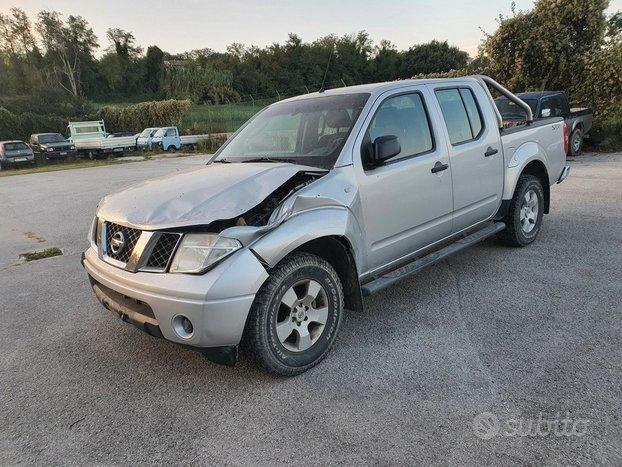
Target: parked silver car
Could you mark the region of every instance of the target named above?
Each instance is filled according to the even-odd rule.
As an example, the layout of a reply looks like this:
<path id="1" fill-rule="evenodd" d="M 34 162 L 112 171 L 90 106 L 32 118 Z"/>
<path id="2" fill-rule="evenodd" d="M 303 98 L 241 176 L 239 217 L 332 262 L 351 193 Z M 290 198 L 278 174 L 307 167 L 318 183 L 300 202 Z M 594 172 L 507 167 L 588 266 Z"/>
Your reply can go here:
<path id="1" fill-rule="evenodd" d="M 109 310 L 148 333 L 197 349 L 220 363 L 234 364 L 239 344 L 268 371 L 284 375 L 298 374 L 321 362 L 335 341 L 345 309 L 363 310 L 363 298 L 496 233 L 507 245 L 526 246 L 535 240 L 550 205 L 550 186 L 564 179 L 570 170 L 564 161 L 569 135 L 562 119 L 549 119 L 506 130 L 487 86 L 491 86 L 525 108 L 528 120 L 533 120 L 529 106 L 488 77 L 469 77 L 456 79 L 411 80 L 343 88 L 297 97 L 267 107 L 238 130 L 204 168 L 142 183 L 101 199 L 82 261 L 98 299 Z"/>
<path id="2" fill-rule="evenodd" d="M 0 170 L 1 170 L 10 166 L 21 165 L 35 165 L 35 160 L 33 150 L 25 143 L 17 140 L 11 141 L 0 141 Z"/>

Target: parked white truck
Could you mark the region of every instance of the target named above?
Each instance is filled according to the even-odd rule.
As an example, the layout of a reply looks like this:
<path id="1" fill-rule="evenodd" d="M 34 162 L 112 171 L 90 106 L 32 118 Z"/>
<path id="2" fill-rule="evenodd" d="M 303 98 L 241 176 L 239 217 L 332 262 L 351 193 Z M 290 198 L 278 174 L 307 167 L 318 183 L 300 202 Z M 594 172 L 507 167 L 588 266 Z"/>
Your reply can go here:
<path id="1" fill-rule="evenodd" d="M 562 117 L 534 121 L 530 106 L 488 77 L 478 76 L 451 79 L 409 80 L 329 90 L 285 100 L 265 108 L 237 131 L 203 168 L 142 183 L 101 199 L 89 236 L 90 245 L 81 258 L 93 289 L 103 306 L 148 333 L 196 349 L 217 362 L 234 364 L 239 344 L 268 371 L 293 376 L 313 367 L 327 355 L 338 333 L 345 309 L 362 311 L 364 296 L 374 293 L 495 234 L 506 244 L 524 248 L 536 239 L 550 207 L 550 187 L 569 176 L 567 161 L 568 131 Z M 488 85 L 524 109 L 527 125 L 505 129 Z"/>
<path id="2" fill-rule="evenodd" d="M 69 122 L 66 132 L 66 137 L 75 147 L 80 154 L 88 157 L 94 159 L 100 156 L 110 154 L 121 155 L 127 151 L 132 151 L 136 149 L 136 136 L 116 137 L 110 137 L 106 130 L 104 121 L 86 121 L 84 122 Z"/>
<path id="3" fill-rule="evenodd" d="M 168 127 L 163 127 L 156 130 L 151 139 L 151 145 L 154 147 L 158 147 L 165 151 L 180 150 L 183 146 L 190 147 L 194 147 L 201 141 L 209 140 L 210 135 L 206 134 L 202 135 L 181 135 L 177 127 L 175 126 L 170 126 Z"/>

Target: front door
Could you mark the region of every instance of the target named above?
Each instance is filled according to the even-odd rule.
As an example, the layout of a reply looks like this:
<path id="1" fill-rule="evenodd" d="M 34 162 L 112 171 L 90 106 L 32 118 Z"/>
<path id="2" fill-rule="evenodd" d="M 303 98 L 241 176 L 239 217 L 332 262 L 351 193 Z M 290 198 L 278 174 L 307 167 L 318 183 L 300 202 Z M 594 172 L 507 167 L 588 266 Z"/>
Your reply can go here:
<path id="1" fill-rule="evenodd" d="M 433 122 L 428 111 L 432 96 L 424 86 L 417 86 L 407 91 L 393 92 L 379 98 L 367 119 L 362 133 L 354 147 L 360 149 L 361 155 L 355 154 L 362 215 L 367 250 L 366 273 L 372 272 L 390 264 L 396 263 L 420 249 L 449 235 L 451 230 L 452 196 L 451 170 L 445 142 Z M 380 167 L 366 168 L 361 161 L 362 152 L 370 150 L 372 144 L 377 137 L 396 135 L 402 148 L 400 153 Z"/>

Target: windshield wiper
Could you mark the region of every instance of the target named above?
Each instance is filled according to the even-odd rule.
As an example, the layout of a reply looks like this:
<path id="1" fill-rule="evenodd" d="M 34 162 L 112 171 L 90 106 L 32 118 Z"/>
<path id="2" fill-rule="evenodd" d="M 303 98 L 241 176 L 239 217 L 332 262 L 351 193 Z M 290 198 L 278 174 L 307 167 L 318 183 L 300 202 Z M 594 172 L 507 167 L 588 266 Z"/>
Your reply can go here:
<path id="1" fill-rule="evenodd" d="M 280 158 L 277 159 L 264 156 L 263 157 L 259 157 L 245 160 L 240 162 L 246 163 L 249 162 L 261 162 L 282 163 L 290 163 L 295 164 L 297 163 L 294 159 Z"/>
<path id="2" fill-rule="evenodd" d="M 221 163 L 228 164 L 232 162 L 226 159 L 218 159 L 211 162 L 214 163 Z"/>

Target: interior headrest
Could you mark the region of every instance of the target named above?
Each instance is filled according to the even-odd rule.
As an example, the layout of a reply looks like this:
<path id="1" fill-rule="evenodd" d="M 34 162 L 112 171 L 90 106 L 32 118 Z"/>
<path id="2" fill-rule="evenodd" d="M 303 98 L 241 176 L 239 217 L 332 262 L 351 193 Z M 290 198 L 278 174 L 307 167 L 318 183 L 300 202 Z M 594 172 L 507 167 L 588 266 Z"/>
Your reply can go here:
<path id="1" fill-rule="evenodd" d="M 327 126 L 333 128 L 340 128 L 349 127 L 351 124 L 351 119 L 349 113 L 344 109 L 334 109 L 328 111 L 326 115 L 325 120 Z"/>

